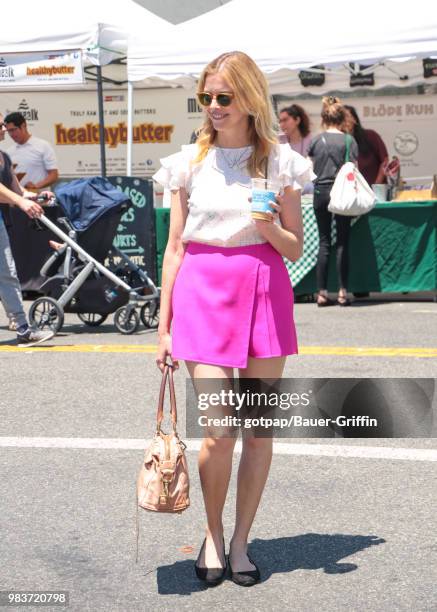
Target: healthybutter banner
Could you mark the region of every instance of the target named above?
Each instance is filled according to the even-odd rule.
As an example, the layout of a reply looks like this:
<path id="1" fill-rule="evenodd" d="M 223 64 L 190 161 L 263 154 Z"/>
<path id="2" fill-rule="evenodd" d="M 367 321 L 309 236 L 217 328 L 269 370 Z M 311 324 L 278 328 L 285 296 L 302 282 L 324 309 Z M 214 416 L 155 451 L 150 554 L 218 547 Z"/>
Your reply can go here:
<path id="1" fill-rule="evenodd" d="M 74 178 L 100 174 L 99 128 L 96 92 L 91 90 L 73 91 L 14 91 L 2 92 L 0 110 L 4 114 L 18 110 L 25 115 L 31 133 L 50 142 L 55 148 L 61 177 Z M 189 144 L 192 133 L 202 122 L 202 113 L 197 104 L 193 93 L 183 89 L 146 89 L 134 91 L 133 136 L 133 175 L 142 178 L 152 175 L 160 166 L 159 159 L 178 151 L 182 144 Z M 104 97 L 105 141 L 108 175 L 126 175 L 127 133 L 127 92 L 123 90 L 105 90 Z M 13 143 L 7 134 L 1 148 L 5 150 Z"/>
<path id="2" fill-rule="evenodd" d="M 0 87 L 26 87 L 80 84 L 84 83 L 82 60 L 82 54 L 80 50 L 76 50 L 67 53 L 63 52 L 36 53 L 0 54 Z"/>

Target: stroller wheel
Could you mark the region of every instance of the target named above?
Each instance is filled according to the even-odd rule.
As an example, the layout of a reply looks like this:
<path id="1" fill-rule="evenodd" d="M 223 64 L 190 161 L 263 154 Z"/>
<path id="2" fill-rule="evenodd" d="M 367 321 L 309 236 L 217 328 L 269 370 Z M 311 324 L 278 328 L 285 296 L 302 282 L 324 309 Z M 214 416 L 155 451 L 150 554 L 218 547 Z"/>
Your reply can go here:
<path id="1" fill-rule="evenodd" d="M 56 333 L 62 328 L 64 321 L 64 312 L 55 299 L 48 297 L 40 297 L 34 301 L 29 310 L 29 317 L 30 323 L 34 325 L 40 330 L 49 329 L 55 333 Z"/>
<path id="2" fill-rule="evenodd" d="M 151 301 L 146 303 L 141 307 L 140 314 L 141 319 L 143 323 L 146 328 L 157 328 L 159 323 L 159 305 L 158 301 Z"/>
<path id="3" fill-rule="evenodd" d="M 85 324 L 91 327 L 97 327 L 103 323 L 107 319 L 107 315 L 103 315 L 98 313 L 78 313 L 79 319 Z"/>
<path id="4" fill-rule="evenodd" d="M 128 306 L 124 306 L 115 311 L 114 318 L 114 323 L 118 331 L 124 334 L 131 334 L 135 333 L 138 329 L 140 323 L 140 319 L 138 314 L 134 308 Z"/>

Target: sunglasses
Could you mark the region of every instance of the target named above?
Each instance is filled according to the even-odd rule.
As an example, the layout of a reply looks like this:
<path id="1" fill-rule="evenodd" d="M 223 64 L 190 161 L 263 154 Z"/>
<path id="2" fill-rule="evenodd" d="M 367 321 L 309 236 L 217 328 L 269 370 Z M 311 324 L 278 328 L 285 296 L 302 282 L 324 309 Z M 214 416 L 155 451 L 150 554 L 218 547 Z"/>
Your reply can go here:
<path id="1" fill-rule="evenodd" d="M 225 107 L 229 106 L 232 102 L 234 95 L 233 93 L 227 93 L 221 92 L 223 93 L 212 94 L 208 92 L 201 92 L 196 95 L 200 104 L 205 107 L 209 107 L 212 103 L 213 99 L 215 98 L 218 105 Z"/>

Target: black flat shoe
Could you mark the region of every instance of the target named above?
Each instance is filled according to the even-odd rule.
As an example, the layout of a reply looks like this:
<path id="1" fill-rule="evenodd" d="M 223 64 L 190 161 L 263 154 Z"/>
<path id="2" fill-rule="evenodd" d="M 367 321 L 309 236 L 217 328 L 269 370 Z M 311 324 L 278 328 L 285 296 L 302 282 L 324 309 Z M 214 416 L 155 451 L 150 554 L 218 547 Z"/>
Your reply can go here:
<path id="1" fill-rule="evenodd" d="M 339 297 L 337 300 L 337 304 L 342 307 L 344 307 L 351 306 L 351 302 L 348 298 L 344 297 Z"/>
<path id="2" fill-rule="evenodd" d="M 224 567 L 216 568 L 199 567 L 198 564 L 204 548 L 206 543 L 206 537 L 204 540 L 197 559 L 195 565 L 195 572 L 198 579 L 205 583 L 209 586 L 215 586 L 221 583 L 224 579 L 226 575 L 227 569 L 224 538 L 223 541 L 223 550 L 225 561 Z"/>
<path id="3" fill-rule="evenodd" d="M 247 555 L 250 562 L 255 566 L 255 570 L 244 571 L 240 572 L 233 572 L 230 561 L 230 555 L 228 558 L 229 567 L 231 574 L 231 580 L 236 584 L 240 586 L 249 587 L 259 583 L 261 579 L 260 570 L 251 558 Z"/>
<path id="4" fill-rule="evenodd" d="M 326 307 L 334 305 L 335 303 L 332 299 L 327 296 L 320 294 L 318 294 L 317 299 L 317 306 L 320 307 Z"/>

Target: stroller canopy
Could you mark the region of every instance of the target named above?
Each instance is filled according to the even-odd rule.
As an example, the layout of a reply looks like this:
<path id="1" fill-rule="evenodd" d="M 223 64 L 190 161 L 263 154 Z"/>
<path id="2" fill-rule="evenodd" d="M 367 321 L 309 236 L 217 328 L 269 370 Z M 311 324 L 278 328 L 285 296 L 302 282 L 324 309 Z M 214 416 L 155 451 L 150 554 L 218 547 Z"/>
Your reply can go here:
<path id="1" fill-rule="evenodd" d="M 124 193 L 112 185 L 107 179 L 100 177 L 91 177 L 93 178 L 75 180 L 60 187 L 55 191 L 57 201 L 61 207 L 65 215 L 70 221 L 76 231 L 81 232 L 87 229 L 103 215 L 109 211 L 124 204 L 131 204 L 128 196 Z"/>

